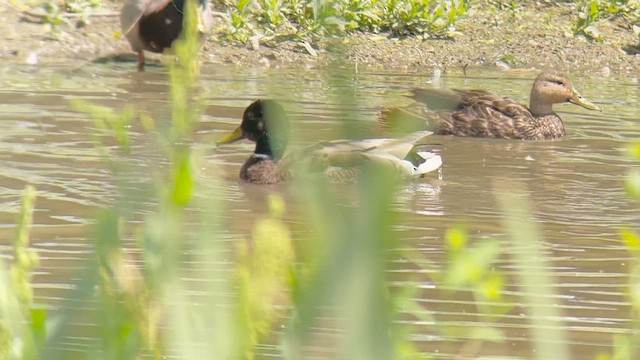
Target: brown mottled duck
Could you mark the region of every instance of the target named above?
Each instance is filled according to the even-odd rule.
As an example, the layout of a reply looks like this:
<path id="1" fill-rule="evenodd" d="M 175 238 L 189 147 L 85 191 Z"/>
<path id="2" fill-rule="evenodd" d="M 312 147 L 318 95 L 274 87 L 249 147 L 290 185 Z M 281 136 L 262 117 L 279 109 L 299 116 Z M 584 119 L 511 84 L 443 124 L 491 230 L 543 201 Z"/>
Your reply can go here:
<path id="1" fill-rule="evenodd" d="M 138 70 L 143 72 L 145 65 L 144 50 L 159 53 L 171 47 L 182 31 L 183 25 L 183 12 L 186 0 L 126 0 L 120 15 L 122 33 L 127 39 L 133 51 L 138 54 Z M 198 0 L 198 24 L 201 31 L 210 26 L 212 20 L 207 0 Z"/>
<path id="2" fill-rule="evenodd" d="M 254 153 L 241 167 L 240 178 L 245 181 L 257 184 L 271 184 L 284 182 L 291 178 L 292 168 L 304 163 L 301 168 L 305 171 L 322 170 L 332 182 L 350 182 L 355 180 L 359 173 L 358 164 L 367 161 L 393 168 L 396 172 L 407 177 L 417 177 L 439 168 L 442 163 L 440 156 L 426 151 L 415 151 L 414 146 L 416 142 L 433 133 L 429 131 L 420 131 L 412 133 L 401 139 L 371 139 L 352 141 L 334 141 L 315 144 L 299 152 L 285 155 L 289 134 L 289 123 L 288 118 L 282 106 L 274 100 L 257 100 L 248 106 L 244 112 L 241 124 L 234 132 L 218 140 L 218 145 L 234 142 L 245 138 L 256 143 Z"/>
<path id="3" fill-rule="evenodd" d="M 530 97 L 530 106 L 528 107 L 512 99 L 493 94 L 484 90 L 460 90 L 416 89 L 412 90 L 412 97 L 416 102 L 407 108 L 395 108 L 382 111 L 381 122 L 387 125 L 392 124 L 402 126 L 402 122 L 427 124 L 427 128 L 433 130 L 436 134 L 477 137 L 533 140 L 556 139 L 565 135 L 565 129 L 561 118 L 553 110 L 552 105 L 569 102 L 591 110 L 602 110 L 583 97 L 575 90 L 570 79 L 564 74 L 548 71 L 538 75 L 533 84 Z"/>

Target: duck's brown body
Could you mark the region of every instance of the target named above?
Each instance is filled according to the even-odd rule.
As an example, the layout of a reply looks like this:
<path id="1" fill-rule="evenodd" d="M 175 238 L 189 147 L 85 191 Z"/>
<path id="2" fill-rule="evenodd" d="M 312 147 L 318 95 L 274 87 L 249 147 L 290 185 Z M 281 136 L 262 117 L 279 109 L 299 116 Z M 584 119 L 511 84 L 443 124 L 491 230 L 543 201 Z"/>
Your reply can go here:
<path id="1" fill-rule="evenodd" d="M 422 109 L 422 114 L 435 120 L 436 124 L 435 134 L 477 137 L 537 140 L 560 138 L 566 134 L 561 118 L 554 112 L 543 116 L 535 117 L 528 108 L 512 99 L 495 95 L 483 90 L 456 90 L 450 93 L 455 107 L 451 109 L 440 109 L 436 111 L 426 108 Z M 413 91 L 415 100 L 420 104 L 426 104 L 425 98 L 429 97 L 431 91 L 417 89 Z"/>
<path id="2" fill-rule="evenodd" d="M 424 123 L 437 134 L 476 137 L 534 140 L 555 139 L 565 136 L 565 130 L 562 120 L 552 109 L 552 104 L 570 102 L 589 109 L 598 109 L 597 107 L 581 97 L 573 87 L 569 79 L 564 75 L 552 72 L 544 72 L 537 77 L 532 88 L 530 108 L 512 99 L 493 94 L 484 90 L 462 90 L 414 89 L 411 94 L 416 103 L 404 109 L 393 109 L 383 112 L 382 117 L 383 122 L 388 123 L 411 120 Z"/>
<path id="3" fill-rule="evenodd" d="M 281 162 L 276 161 L 270 157 L 260 156 L 260 154 L 254 154 L 242 165 L 240 172 L 240 179 L 252 183 L 264 185 L 281 183 L 287 181 L 289 177 L 289 173 Z"/>

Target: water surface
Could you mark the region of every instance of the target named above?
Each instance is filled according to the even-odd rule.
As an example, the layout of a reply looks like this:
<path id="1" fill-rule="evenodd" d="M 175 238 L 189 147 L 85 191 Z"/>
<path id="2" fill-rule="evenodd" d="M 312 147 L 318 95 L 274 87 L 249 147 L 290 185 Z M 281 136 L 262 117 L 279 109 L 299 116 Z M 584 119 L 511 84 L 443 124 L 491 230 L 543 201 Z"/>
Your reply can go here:
<path id="1" fill-rule="evenodd" d="M 398 196 L 398 210 L 404 214 L 397 231 L 402 240 L 402 251 L 417 252 L 436 265 L 446 265 L 443 235 L 450 226 L 464 222 L 475 240 L 497 236 L 503 243 L 504 255 L 497 266 L 508 277 L 507 295 L 521 294 L 515 275 L 518 269 L 509 256 L 514 250 L 501 225 L 501 215 L 494 196 L 498 179 L 522 184 L 530 196 L 535 221 L 543 231 L 543 247 L 551 262 L 548 271 L 555 277 L 556 306 L 561 312 L 568 343 L 575 359 L 593 358 L 596 353 L 610 350 L 613 335 L 628 333 L 630 308 L 627 293 L 629 256 L 619 236 L 619 228 L 631 226 L 640 227 L 640 212 L 626 197 L 622 185 L 627 170 L 635 164 L 623 155 L 622 148 L 640 137 L 639 111 L 640 91 L 637 79 L 599 78 L 582 77 L 573 79 L 580 92 L 605 110 L 599 114 L 566 103 L 555 108 L 565 120 L 568 136 L 560 141 L 529 142 L 432 136 L 426 146 L 438 152 L 445 160 L 441 179 L 433 176 L 405 186 Z M 119 201 L 114 180 L 94 146 L 95 125 L 90 118 L 71 109 L 70 100 L 83 100 L 118 110 L 129 104 L 153 116 L 160 125 L 170 117 L 167 75 L 160 67 L 139 75 L 127 66 L 41 67 L 1 65 L 0 74 L 0 207 L 3 258 L 11 256 L 8 244 L 24 184 L 36 185 L 38 196 L 32 241 L 42 260 L 34 278 L 37 301 L 54 309 L 60 305 L 92 250 L 87 226 L 99 207 Z M 195 147 L 204 155 L 199 177 L 221 176 L 226 207 L 228 241 L 250 234 L 254 219 L 264 212 L 264 189 L 237 181 L 239 168 L 253 148 L 246 141 L 216 150 L 213 141 L 237 126 L 244 107 L 257 98 L 267 96 L 280 98 L 293 118 L 297 144 L 340 138 L 344 120 L 352 121 L 361 134 L 377 135 L 375 117 L 381 106 L 407 103 L 406 90 L 420 85 L 459 88 L 485 88 L 526 102 L 534 73 L 475 71 L 468 74 L 449 74 L 434 80 L 431 73 L 400 73 L 364 70 L 348 81 L 333 79 L 324 72 L 299 69 L 255 69 L 204 65 L 200 86 L 205 112 L 197 128 Z M 517 296 L 513 296 L 513 309 L 489 324 L 505 331 L 507 341 L 483 347 L 479 354 L 531 357 L 528 315 Z M 427 279 L 418 284 L 425 289 L 419 301 L 434 312 L 443 323 L 473 327 L 483 324 L 470 298 L 443 299 Z M 148 175 L 167 164 L 154 148 L 152 137 L 136 124 L 130 129 L 137 156 L 133 160 L 132 188 L 150 182 Z M 445 336 L 435 335 L 429 323 L 419 323 L 415 341 L 421 350 L 436 358 L 474 358 L 479 353 L 469 353 Z M 79 322 L 73 335 L 66 337 L 61 346 L 70 351 L 82 351 L 90 344 L 83 331 L 94 325 Z M 399 282 L 412 278 L 415 266 L 403 268 L 401 254 L 391 276 Z M 272 346 L 261 347 L 265 357 L 278 353 Z M 128 252 L 137 253 L 134 241 L 126 245 Z M 194 274 L 194 284 L 207 274 Z"/>

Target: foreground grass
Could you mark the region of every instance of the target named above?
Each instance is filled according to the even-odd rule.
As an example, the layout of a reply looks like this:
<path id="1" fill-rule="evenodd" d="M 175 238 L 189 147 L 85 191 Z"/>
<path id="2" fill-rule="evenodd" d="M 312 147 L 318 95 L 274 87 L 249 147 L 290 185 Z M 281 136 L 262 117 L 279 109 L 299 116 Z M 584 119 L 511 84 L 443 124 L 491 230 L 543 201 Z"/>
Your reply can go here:
<path id="1" fill-rule="evenodd" d="M 416 287 L 391 287 L 388 277 L 393 251 L 401 240 L 393 230 L 402 219 L 390 209 L 401 180 L 383 169 L 365 166 L 361 181 L 353 187 L 354 206 L 336 206 L 341 200 L 322 176 L 292 187 L 306 205 L 299 220 L 309 232 L 304 241 L 292 235 L 283 217 L 290 205 L 277 195 L 269 197 L 269 210 L 253 225 L 252 237 L 234 242 L 225 241 L 220 188 L 214 175 L 203 181 L 194 175 L 201 156 L 193 151 L 194 123 L 200 117 L 197 97 L 198 65 L 196 61 L 199 43 L 195 23 L 188 20 L 184 37 L 175 45 L 173 57 L 168 57 L 171 92 L 171 122 L 162 124 L 128 106 L 119 111 L 86 103 L 74 103 L 75 108 L 95 120 L 95 144 L 118 186 L 119 200 L 98 212 L 91 237 L 95 249 L 59 308 L 48 312 L 37 312 L 31 301 L 30 273 L 34 264 L 26 251 L 32 196 L 28 195 L 15 246 L 17 285 L 10 285 L 7 271 L 0 270 L 0 286 L 5 296 L 1 302 L 0 359 L 69 359 L 63 344 L 78 322 L 95 324 L 95 333 L 83 334 L 92 341 L 87 351 L 74 356 L 78 359 L 138 359 L 142 358 L 227 359 L 252 359 L 258 357 L 256 345 L 265 342 L 278 342 L 281 358 L 296 360 L 306 356 L 310 345 L 318 344 L 317 326 L 330 326 L 339 336 L 331 337 L 331 359 L 421 359 L 425 357 L 411 341 L 412 325 L 396 321 L 402 317 L 432 319 L 431 313 L 415 301 Z M 491 267 L 499 252 L 496 241 L 472 249 L 464 231 L 450 237 L 452 269 L 444 268 L 435 280 L 445 282 L 449 290 L 469 292 L 483 302 L 500 302 L 502 280 Z M 136 154 L 127 130 L 137 121 L 157 140 L 157 157 L 165 160 L 150 174 L 142 174 L 136 167 Z M 337 66 L 327 73 L 336 89 L 347 89 L 355 73 L 340 73 Z M 197 286 L 201 295 L 194 299 L 192 285 L 186 282 L 189 270 L 203 275 Z M 336 94 L 348 110 L 355 102 L 349 92 Z M 122 249 L 128 240 L 137 246 L 137 260 Z M 494 310 L 479 304 L 478 313 L 490 317 Z M 472 266 L 474 277 L 461 276 Z M 483 258 L 472 255 L 480 247 Z M 187 18 L 193 18 L 192 7 L 188 7 Z M 91 304 L 89 311 L 77 304 Z M 220 271 L 220 263 L 232 271 Z M 415 259 L 416 265 L 429 260 Z M 354 131 L 345 123 L 345 131 Z"/>
<path id="2" fill-rule="evenodd" d="M 282 359 L 299 359 L 305 356 L 309 344 L 317 343 L 315 329 L 330 317 L 339 336 L 332 345 L 334 359 L 420 359 L 425 357 L 410 340 L 413 327 L 395 320 L 408 317 L 431 324 L 434 334 L 459 334 L 461 339 L 474 339 L 474 348 L 480 349 L 489 341 L 502 341 L 501 331 L 490 327 L 453 329 L 440 326 L 437 315 L 415 303 L 416 287 L 392 288 L 388 278 L 390 257 L 401 241 L 392 229 L 403 220 L 389 209 L 400 183 L 392 175 L 375 168 L 366 168 L 361 182 L 354 189 L 355 207 L 337 207 L 329 185 L 321 179 L 307 183 L 293 185 L 305 200 L 307 217 L 301 219 L 312 235 L 303 247 L 282 219 L 288 205 L 278 196 L 269 197 L 269 211 L 256 222 L 251 238 L 232 244 L 222 241 L 224 233 L 220 215 L 224 210 L 219 197 L 199 193 L 204 186 L 193 173 L 200 156 L 192 151 L 194 123 L 198 117 L 197 91 L 196 28 L 187 26 L 187 38 L 175 46 L 178 61 L 170 63 L 172 116 L 169 126 L 161 126 L 129 107 L 119 112 L 86 104 L 75 105 L 94 119 L 98 132 L 94 140 L 120 187 L 121 200 L 111 208 L 105 208 L 95 222 L 95 256 L 88 263 L 62 311 L 48 314 L 33 308 L 29 285 L 33 262 L 26 248 L 33 198 L 27 194 L 15 243 L 15 285 L 10 286 L 6 271 L 1 273 L 0 284 L 7 294 L 0 305 L 3 323 L 0 339 L 0 356 L 7 359 L 69 358 L 60 348 L 61 340 L 78 316 L 77 301 L 96 301 L 97 312 L 89 319 L 99 330 L 91 349 L 77 358 L 127 359 L 176 357 L 189 358 L 251 359 L 257 357 L 256 345 L 266 340 L 279 343 Z M 445 237 L 449 266 L 437 270 L 437 276 L 424 280 L 444 285 L 449 290 L 437 295 L 445 299 L 454 291 L 469 292 L 477 304 L 479 318 L 487 320 L 509 309 L 501 305 L 503 278 L 493 265 L 500 253 L 498 241 L 471 242 L 463 228 L 453 228 Z M 132 170 L 127 159 L 133 156 L 126 128 L 134 121 L 140 121 L 157 138 L 158 150 L 168 165 L 151 175 L 143 185 L 151 189 L 140 202 L 155 204 L 141 220 L 134 216 L 143 205 L 131 201 L 131 184 L 121 183 Z M 505 227 L 511 230 L 513 239 L 534 243 L 539 240 L 535 228 L 523 231 L 531 214 L 510 194 L 500 196 L 506 216 Z M 538 358 L 568 358 L 566 348 L 546 345 L 550 336 L 562 339 L 562 332 L 535 334 Z M 541 284 L 534 284 L 524 267 L 520 276 L 533 313 L 540 318 L 560 318 L 555 312 L 546 313 L 536 306 Z M 198 289 L 207 295 L 196 304 L 185 281 L 186 263 L 195 264 L 197 273 L 207 274 Z M 135 238 L 141 254 L 141 266 L 134 268 L 122 248 L 125 238 Z M 346 88 L 354 74 L 340 73 L 334 68 L 326 74 L 333 79 L 335 88 Z M 335 95 L 351 107 L 356 100 L 339 93 Z M 410 258 L 418 266 L 429 266 L 429 259 Z M 214 264 L 227 264 L 233 271 L 221 272 Z M 619 347 L 635 344 L 633 337 L 627 343 L 621 338 Z M 628 234 L 630 245 L 637 246 L 637 237 Z M 551 280 L 546 278 L 543 290 L 550 291 Z M 224 260 L 228 253 L 234 253 L 232 261 Z M 216 177 L 207 180 L 215 189 Z M 550 327 L 543 322 L 537 328 Z"/>

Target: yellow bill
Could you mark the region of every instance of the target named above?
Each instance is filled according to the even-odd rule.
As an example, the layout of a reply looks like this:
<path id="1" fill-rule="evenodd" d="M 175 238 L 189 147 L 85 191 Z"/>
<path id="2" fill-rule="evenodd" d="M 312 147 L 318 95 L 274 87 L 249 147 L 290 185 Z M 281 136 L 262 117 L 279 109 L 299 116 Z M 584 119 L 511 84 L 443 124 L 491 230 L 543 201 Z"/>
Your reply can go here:
<path id="1" fill-rule="evenodd" d="M 602 111 L 602 109 L 597 106 L 589 101 L 583 97 L 574 89 L 573 91 L 574 95 L 573 96 L 569 101 L 570 102 L 590 110 L 595 110 Z"/>
<path id="2" fill-rule="evenodd" d="M 243 129 L 239 126 L 231 133 L 221 138 L 217 141 L 217 145 L 224 144 L 232 143 L 239 140 L 243 139 L 244 137 L 242 130 Z"/>

